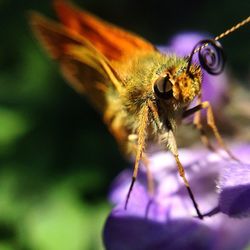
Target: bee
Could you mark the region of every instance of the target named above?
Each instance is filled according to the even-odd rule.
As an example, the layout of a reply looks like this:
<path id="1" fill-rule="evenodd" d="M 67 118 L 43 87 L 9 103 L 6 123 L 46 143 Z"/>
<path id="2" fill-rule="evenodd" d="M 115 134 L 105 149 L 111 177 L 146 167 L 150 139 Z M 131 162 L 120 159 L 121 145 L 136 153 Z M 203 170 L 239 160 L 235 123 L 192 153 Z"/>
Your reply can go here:
<path id="1" fill-rule="evenodd" d="M 155 46 L 141 37 L 102 20 L 86 11 L 81 10 L 66 1 L 58 0 L 53 3 L 59 19 L 59 23 L 48 19 L 38 13 L 32 12 L 30 18 L 31 27 L 36 36 L 52 58 L 58 61 L 63 75 L 71 86 L 79 93 L 85 95 L 101 114 L 106 125 L 126 154 L 135 156 L 135 161 L 131 184 L 125 202 L 125 208 L 127 208 L 130 195 L 137 177 L 140 161 L 144 161 L 147 171 L 149 192 L 153 194 L 153 184 L 152 177 L 147 161 L 146 146 L 153 142 L 162 145 L 165 149 L 170 151 L 175 159 L 179 174 L 183 180 L 199 219 L 203 218 L 186 177 L 184 169 L 179 159 L 178 149 L 175 137 L 176 132 L 184 117 L 194 114 L 194 124 L 201 133 L 202 141 L 209 147 L 209 142 L 203 131 L 200 112 L 201 108 L 207 110 L 207 121 L 220 145 L 225 149 L 232 158 L 234 157 L 226 147 L 215 124 L 213 113 L 210 103 L 201 101 L 201 86 L 202 78 L 201 67 L 213 74 L 218 74 L 223 70 L 224 62 L 223 49 L 217 41 L 250 21 L 250 17 L 241 22 L 212 40 L 204 40 L 198 43 L 188 57 L 179 57 L 175 55 L 163 54 L 159 52 Z M 193 63 L 192 58 L 195 53 L 199 54 L 200 65 Z M 194 107 L 189 109 L 189 104 L 198 96 L 198 104 Z M 220 64 L 214 61 L 218 59 Z"/>

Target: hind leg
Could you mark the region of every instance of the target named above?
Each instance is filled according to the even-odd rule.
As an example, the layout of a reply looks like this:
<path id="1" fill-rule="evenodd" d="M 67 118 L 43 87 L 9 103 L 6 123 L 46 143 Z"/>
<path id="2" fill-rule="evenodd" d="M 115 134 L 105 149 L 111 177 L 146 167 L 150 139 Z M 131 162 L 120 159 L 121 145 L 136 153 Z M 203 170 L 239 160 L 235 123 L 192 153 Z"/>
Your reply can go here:
<path id="1" fill-rule="evenodd" d="M 213 112 L 211 104 L 207 101 L 203 102 L 202 102 L 196 106 L 184 112 L 183 117 L 186 117 L 190 115 L 195 114 L 194 119 L 194 124 L 196 128 L 200 131 L 201 135 L 201 139 L 204 144 L 210 149 L 213 151 L 217 151 L 216 150 L 209 141 L 209 140 L 204 131 L 203 126 L 201 122 L 201 111 L 202 109 L 206 109 L 206 115 L 207 125 L 209 126 L 213 133 L 220 147 L 225 150 L 225 151 L 231 159 L 236 160 L 234 161 L 239 161 L 232 153 L 228 148 L 223 140 L 215 123 L 214 115 Z"/>

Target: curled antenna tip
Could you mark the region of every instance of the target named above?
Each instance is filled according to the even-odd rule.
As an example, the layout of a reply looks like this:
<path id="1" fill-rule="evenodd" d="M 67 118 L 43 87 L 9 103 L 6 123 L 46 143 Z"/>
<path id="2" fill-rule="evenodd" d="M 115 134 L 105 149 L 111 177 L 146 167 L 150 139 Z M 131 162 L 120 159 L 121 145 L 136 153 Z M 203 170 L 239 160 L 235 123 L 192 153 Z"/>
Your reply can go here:
<path id="1" fill-rule="evenodd" d="M 188 65 L 186 71 L 187 72 L 191 71 L 190 70 L 191 65 L 193 56 L 196 52 L 198 52 L 198 56 L 201 67 L 209 73 L 209 74 L 216 75 L 220 74 L 223 70 L 225 65 L 225 55 L 222 48 L 221 44 L 217 41 L 210 39 L 205 39 L 207 40 L 202 40 L 197 43 L 194 47 L 188 59 Z"/>
<path id="2" fill-rule="evenodd" d="M 250 23 L 250 16 L 247 17 L 247 18 L 232 27 L 219 35 L 212 39 L 203 40 L 197 43 L 188 57 L 188 63 L 186 71 L 187 73 L 190 72 L 190 69 L 192 61 L 194 54 L 198 52 L 198 55 L 199 61 L 203 69 L 204 69 L 209 73 L 214 75 L 218 75 L 219 74 L 223 71 L 225 63 L 225 55 L 222 47 L 218 41 L 219 40 L 226 36 L 227 36 L 246 24 Z"/>

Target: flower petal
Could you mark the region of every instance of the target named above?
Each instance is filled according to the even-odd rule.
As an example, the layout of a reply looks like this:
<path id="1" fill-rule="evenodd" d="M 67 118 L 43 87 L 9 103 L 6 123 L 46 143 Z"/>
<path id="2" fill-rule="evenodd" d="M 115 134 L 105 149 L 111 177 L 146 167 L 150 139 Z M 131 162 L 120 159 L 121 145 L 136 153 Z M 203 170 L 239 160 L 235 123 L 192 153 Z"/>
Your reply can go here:
<path id="1" fill-rule="evenodd" d="M 250 165 L 246 164 L 228 163 L 223 166 L 223 168 L 220 179 L 220 189 L 221 189 L 219 201 L 219 205 L 221 212 L 222 212 L 232 217 L 249 217 L 250 215 Z"/>
<path id="2" fill-rule="evenodd" d="M 217 235 L 208 227 L 202 224 L 197 220 L 193 219 L 172 220 L 165 223 L 161 223 L 145 218 L 140 218 L 132 216 L 128 216 L 124 217 L 124 213 L 120 211 L 116 211 L 111 213 L 111 214 L 107 220 L 104 230 L 104 243 L 107 250 L 128 250 L 145 250 L 158 249 L 178 250 L 183 249 L 187 250 L 200 249 L 213 249 L 213 245 Z"/>

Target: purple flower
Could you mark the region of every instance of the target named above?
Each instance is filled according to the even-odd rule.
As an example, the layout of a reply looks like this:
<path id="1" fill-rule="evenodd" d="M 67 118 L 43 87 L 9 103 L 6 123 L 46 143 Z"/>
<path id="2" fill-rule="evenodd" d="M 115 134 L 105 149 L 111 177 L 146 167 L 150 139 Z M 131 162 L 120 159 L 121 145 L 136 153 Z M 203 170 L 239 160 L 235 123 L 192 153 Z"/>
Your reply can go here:
<path id="1" fill-rule="evenodd" d="M 131 170 L 126 170 L 119 175 L 113 184 L 110 195 L 110 200 L 115 206 L 108 218 L 104 230 L 104 242 L 107 249 L 211 249 L 215 250 L 226 249 L 244 249 L 250 242 L 250 196 L 250 168 L 249 159 L 250 145 L 235 146 L 234 151 L 245 164 L 240 164 L 217 154 L 204 150 L 180 150 L 180 158 L 184 166 L 193 191 L 200 208 L 203 213 L 211 212 L 212 217 L 205 217 L 203 221 L 197 219 L 194 209 L 183 183 L 177 172 L 176 165 L 170 153 L 158 153 L 150 157 L 150 168 L 154 177 L 155 187 L 155 194 L 152 200 L 147 193 L 146 174 L 142 165 L 139 176 L 131 195 L 127 210 L 124 210 L 124 203 L 131 179 Z"/>

